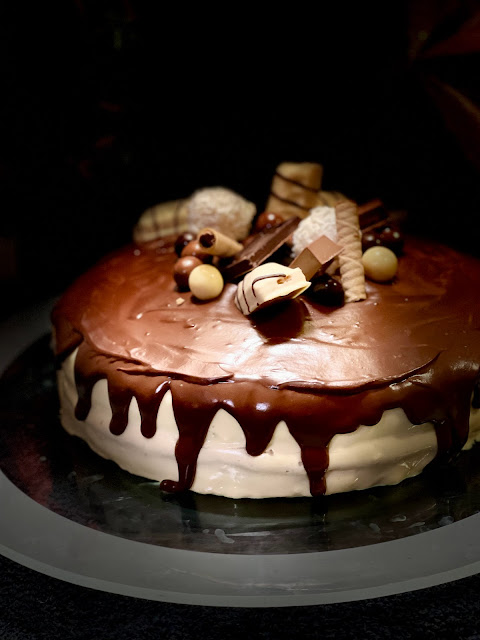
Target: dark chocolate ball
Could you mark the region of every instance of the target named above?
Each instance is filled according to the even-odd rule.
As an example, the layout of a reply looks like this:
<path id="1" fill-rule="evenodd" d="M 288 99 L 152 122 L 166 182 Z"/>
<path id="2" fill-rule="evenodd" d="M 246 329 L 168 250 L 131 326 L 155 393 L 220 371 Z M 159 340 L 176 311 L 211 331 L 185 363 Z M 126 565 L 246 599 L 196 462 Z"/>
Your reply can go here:
<path id="1" fill-rule="evenodd" d="M 179 291 L 186 291 L 189 289 L 188 282 L 189 275 L 194 268 L 202 264 L 202 261 L 196 257 L 190 255 L 178 259 L 174 266 L 174 270 L 173 275 Z"/>
<path id="2" fill-rule="evenodd" d="M 267 230 L 276 226 L 280 225 L 284 220 L 281 216 L 273 212 L 266 211 L 259 215 L 255 225 L 255 230 L 256 232 Z"/>
<path id="3" fill-rule="evenodd" d="M 368 249 L 374 246 L 379 246 L 380 242 L 379 234 L 374 231 L 366 231 L 368 232 L 363 232 L 362 237 L 362 251 L 364 252 Z"/>
<path id="4" fill-rule="evenodd" d="M 380 241 L 380 245 L 388 248 L 398 255 L 402 252 L 404 241 L 403 236 L 399 230 L 393 227 L 387 226 L 382 229 L 378 235 Z"/>
<path id="5" fill-rule="evenodd" d="M 196 238 L 196 234 L 191 232 L 187 231 L 179 235 L 175 243 L 175 251 L 178 256 L 180 256 L 185 246 L 190 242 Z"/>
<path id="6" fill-rule="evenodd" d="M 212 263 L 213 256 L 207 253 L 197 240 L 194 239 L 187 244 L 183 249 L 181 253 L 181 257 L 189 256 L 193 256 L 199 259 L 204 263 Z"/>
<path id="7" fill-rule="evenodd" d="M 306 292 L 309 298 L 318 303 L 325 306 L 341 306 L 344 301 L 344 291 L 341 282 L 327 274 L 323 274 L 315 277 L 311 280 L 312 284 Z"/>

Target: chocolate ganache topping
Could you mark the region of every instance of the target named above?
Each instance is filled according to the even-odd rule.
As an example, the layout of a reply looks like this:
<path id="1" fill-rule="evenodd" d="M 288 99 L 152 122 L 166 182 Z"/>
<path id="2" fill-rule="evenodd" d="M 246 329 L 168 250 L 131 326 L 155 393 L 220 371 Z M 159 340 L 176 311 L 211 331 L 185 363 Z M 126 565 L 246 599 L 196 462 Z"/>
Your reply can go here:
<path id="1" fill-rule="evenodd" d="M 329 442 L 335 434 L 352 432 L 360 425 L 376 425 L 384 410 L 401 406 L 413 424 L 433 422 L 438 437 L 438 459 L 446 461 L 459 451 L 467 439 L 471 402 L 480 368 L 480 306 L 476 300 L 480 289 L 480 262 L 441 245 L 408 237 L 395 282 L 388 284 L 367 283 L 367 300 L 332 309 L 318 305 L 304 296 L 246 318 L 234 304 L 236 285 L 227 283 L 219 299 L 202 303 L 185 293 L 183 305 L 176 305 L 178 294 L 172 274 L 176 258 L 172 242 L 164 239 L 141 247 L 131 245 L 109 256 L 77 280 L 58 302 L 52 314 L 59 363 L 76 348 L 75 375 L 79 397 L 75 416 L 82 421 L 89 413 L 93 386 L 100 378 L 107 378 L 112 414 L 110 432 L 120 435 L 127 427 L 129 402 L 135 395 L 140 409 L 142 435 L 148 439 L 155 434 L 157 412 L 166 390 L 171 390 L 179 437 L 176 447 L 179 481 L 164 479 L 160 488 L 170 491 L 187 490 L 193 483 L 197 458 L 214 415 L 221 407 L 236 418 L 245 434 L 247 452 L 254 457 L 266 450 L 277 424 L 283 419 L 300 448 L 312 495 L 324 494 Z"/>

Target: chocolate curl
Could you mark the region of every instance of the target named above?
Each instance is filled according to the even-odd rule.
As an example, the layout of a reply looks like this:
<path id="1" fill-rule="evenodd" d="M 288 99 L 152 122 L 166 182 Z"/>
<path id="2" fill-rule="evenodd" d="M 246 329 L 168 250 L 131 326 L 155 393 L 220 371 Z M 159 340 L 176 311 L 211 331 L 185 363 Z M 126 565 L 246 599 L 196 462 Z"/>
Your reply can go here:
<path id="1" fill-rule="evenodd" d="M 231 257 L 237 254 L 243 249 L 243 245 L 222 233 L 212 228 L 204 228 L 198 233 L 197 238 L 199 243 L 205 251 L 208 254 L 221 257 Z"/>
<path id="2" fill-rule="evenodd" d="M 362 253 L 361 234 L 356 204 L 348 201 L 336 204 L 337 239 L 339 244 L 343 246 L 343 250 L 338 257 L 342 284 L 345 294 L 345 302 L 355 302 L 366 298 L 364 267 L 362 261 Z"/>
<path id="3" fill-rule="evenodd" d="M 309 213 L 310 209 L 321 203 L 318 192 L 320 188 L 323 174 L 323 168 L 321 164 L 307 162 L 301 163 L 284 162 L 278 166 L 272 181 L 271 192 L 265 210 L 279 214 L 285 219 L 295 216 L 305 218 Z"/>
<path id="4" fill-rule="evenodd" d="M 298 267 L 302 270 L 307 280 L 310 280 L 316 273 L 324 273 L 335 257 L 339 255 L 343 248 L 325 235 L 322 235 L 304 249 L 301 252 L 293 261 L 290 265 L 292 269 Z"/>

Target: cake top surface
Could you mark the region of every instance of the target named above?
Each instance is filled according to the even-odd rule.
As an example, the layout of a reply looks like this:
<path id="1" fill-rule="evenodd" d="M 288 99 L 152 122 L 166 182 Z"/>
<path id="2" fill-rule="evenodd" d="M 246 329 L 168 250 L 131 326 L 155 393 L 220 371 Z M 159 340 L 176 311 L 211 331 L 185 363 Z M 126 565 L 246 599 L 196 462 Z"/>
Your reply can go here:
<path id="1" fill-rule="evenodd" d="M 367 299 L 334 308 L 321 306 L 305 296 L 248 317 L 242 315 L 233 302 L 237 285 L 227 283 L 220 297 L 212 301 L 200 302 L 189 293 L 179 294 L 171 274 L 176 257 L 171 241 L 163 240 L 141 246 L 128 246 L 107 257 L 76 281 L 57 304 L 53 317 L 56 330 L 57 354 L 68 353 L 84 339 L 98 353 L 109 356 L 125 372 L 165 375 L 201 384 L 254 380 L 270 387 L 332 391 L 359 390 L 391 383 L 428 372 L 433 362 L 437 373 L 469 369 L 473 351 L 480 360 L 480 306 L 476 302 L 480 285 L 480 262 L 444 246 L 408 237 L 395 281 L 387 284 L 367 282 Z"/>

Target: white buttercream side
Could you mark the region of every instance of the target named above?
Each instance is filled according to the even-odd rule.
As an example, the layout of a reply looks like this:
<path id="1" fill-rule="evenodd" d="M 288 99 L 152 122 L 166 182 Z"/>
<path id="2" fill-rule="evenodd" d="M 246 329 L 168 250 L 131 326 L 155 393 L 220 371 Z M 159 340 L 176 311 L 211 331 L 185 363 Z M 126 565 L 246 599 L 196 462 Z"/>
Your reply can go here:
<path id="1" fill-rule="evenodd" d="M 468 451 L 475 443 L 480 441 L 480 408 L 472 408 L 471 410 L 469 424 L 469 436 L 467 441 L 463 449 Z"/>
<path id="2" fill-rule="evenodd" d="M 214 417 L 198 459 L 193 491 L 236 498 L 256 498 L 310 496 L 309 481 L 302 463 L 300 449 L 283 420 L 278 424 L 271 441 L 264 452 L 258 456 L 251 456 L 246 451 L 245 435 L 236 419 L 221 408 Z M 109 425 L 112 414 L 108 397 L 107 380 L 100 380 L 95 384 L 92 395 L 92 407 L 85 421 L 78 421 L 73 414 L 78 397 L 74 380 L 75 352 L 64 363 L 58 374 L 58 384 L 61 406 L 61 423 L 67 431 L 84 439 L 94 451 L 105 458 L 113 460 L 121 467 L 133 474 L 159 481 L 165 479 L 178 480 L 178 472 L 175 456 L 175 446 L 178 439 L 178 430 L 173 413 L 171 392 L 165 394 L 158 413 L 156 434 L 150 440 L 141 435 L 140 416 L 136 399 L 131 401 L 127 428 L 121 436 L 110 434 Z M 371 426 L 360 426 L 354 433 L 334 435 L 329 447 L 329 465 L 326 475 L 327 494 L 333 494 L 380 485 L 396 484 L 420 473 L 436 454 L 437 444 L 433 424 L 412 425 L 401 408 L 386 410 L 378 424 Z M 469 447 L 480 437 L 480 409 L 471 412 Z"/>
<path id="3" fill-rule="evenodd" d="M 418 475 L 435 456 L 437 451 L 437 442 L 435 430 L 432 424 L 412 425 L 402 408 L 395 408 L 384 412 L 380 421 L 374 426 L 360 426 L 356 431 L 346 434 L 340 434 L 333 437 L 329 446 L 329 454 L 330 464 L 326 475 L 327 493 L 339 493 L 356 489 L 365 489 L 373 486 L 397 484 L 407 478 Z"/>

